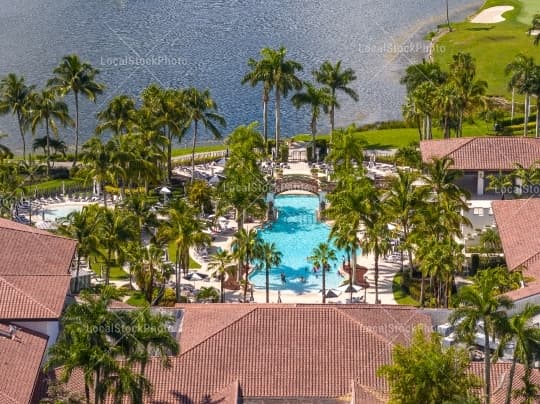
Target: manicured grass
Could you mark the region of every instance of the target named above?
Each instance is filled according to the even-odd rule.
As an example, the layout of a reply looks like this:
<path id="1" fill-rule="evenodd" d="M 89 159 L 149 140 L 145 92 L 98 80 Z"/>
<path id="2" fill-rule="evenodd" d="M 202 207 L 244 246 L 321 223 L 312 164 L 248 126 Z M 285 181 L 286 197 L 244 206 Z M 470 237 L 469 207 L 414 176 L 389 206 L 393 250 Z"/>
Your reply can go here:
<path id="1" fill-rule="evenodd" d="M 398 304 L 402 305 L 419 306 L 419 302 L 417 301 L 408 294 L 407 294 L 405 289 L 401 286 L 402 284 L 402 280 L 403 274 L 397 273 L 394 278 L 392 286 L 394 298 Z"/>
<path id="2" fill-rule="evenodd" d="M 540 3 L 536 0 L 522 0 L 522 8 L 521 12 L 517 18 L 521 22 L 529 25 L 532 21 L 534 15 L 540 13 Z"/>
<path id="3" fill-rule="evenodd" d="M 202 152 L 206 152 L 217 151 L 226 150 L 226 146 L 222 145 L 209 145 L 205 146 L 197 146 L 196 149 L 196 153 Z M 172 152 L 172 156 L 174 157 L 187 155 L 191 154 L 192 150 L 191 148 L 183 148 L 181 149 L 174 149 Z"/>
<path id="4" fill-rule="evenodd" d="M 113 265 L 110 267 L 110 271 L 109 275 L 111 280 L 120 280 L 129 279 L 129 274 L 124 271 L 119 265 Z M 101 257 L 97 257 L 97 262 L 96 259 L 96 255 L 90 257 L 89 263 L 92 270 L 96 275 L 101 276 L 101 270 L 105 271 L 105 264 L 103 264 L 103 260 Z"/>
<path id="5" fill-rule="evenodd" d="M 362 131 L 357 132 L 357 136 L 363 137 L 368 142 L 367 149 L 385 149 L 405 147 L 413 142 L 419 141 L 419 136 L 417 128 L 400 128 L 396 129 L 389 129 Z M 493 125 L 477 119 L 474 123 L 465 123 L 463 129 L 463 137 L 473 137 L 490 135 L 494 134 L 492 129 Z M 293 138 L 298 141 L 311 141 L 311 135 L 298 135 Z M 433 136 L 436 140 L 442 138 L 442 130 L 435 128 L 433 130 Z M 317 139 L 328 139 L 329 135 L 319 135 Z"/>
<path id="6" fill-rule="evenodd" d="M 173 262 L 174 263 L 175 262 L 176 252 L 176 248 L 174 244 L 175 243 L 170 243 L 168 248 L 169 260 Z M 195 261 L 194 261 L 192 257 L 190 257 L 190 261 L 189 268 L 192 269 L 197 269 L 201 268 L 201 265 Z"/>
<path id="7" fill-rule="evenodd" d="M 31 191 L 37 188 L 38 191 L 50 191 L 62 188 L 62 184 L 63 182 L 66 188 L 73 185 L 82 184 L 82 180 L 76 179 L 55 179 L 51 180 L 48 180 L 37 184 L 25 186 Z"/>
<path id="8" fill-rule="evenodd" d="M 503 14 L 505 21 L 492 24 L 475 24 L 467 22 L 452 24 L 453 32 L 447 33 L 439 40 L 434 52 L 435 60 L 441 64 L 446 71 L 453 55 L 459 52 L 468 52 L 476 59 L 477 77 L 488 82 L 488 94 L 507 97 L 511 97 L 511 92 L 508 88 L 508 77 L 504 72 L 505 68 L 515 57 L 519 53 L 523 53 L 529 56 L 534 56 L 539 63 L 539 49 L 533 45 L 533 38 L 526 34 L 532 19 L 529 15 L 539 6 L 531 4 L 537 0 L 489 0 L 485 3 L 484 8 L 504 5 L 513 6 L 515 9 Z"/>
<path id="9" fill-rule="evenodd" d="M 133 291 L 132 295 L 130 297 L 126 302 L 128 304 L 132 306 L 139 307 L 144 307 L 148 306 L 148 303 L 144 297 L 143 293 L 139 291 Z"/>

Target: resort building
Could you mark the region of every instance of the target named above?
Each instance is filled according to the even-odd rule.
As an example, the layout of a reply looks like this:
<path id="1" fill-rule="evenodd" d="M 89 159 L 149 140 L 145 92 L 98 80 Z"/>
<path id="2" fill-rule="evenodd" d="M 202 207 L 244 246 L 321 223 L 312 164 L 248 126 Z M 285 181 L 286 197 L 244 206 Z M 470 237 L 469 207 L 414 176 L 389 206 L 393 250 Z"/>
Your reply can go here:
<path id="1" fill-rule="evenodd" d="M 381 365 L 390 363 L 392 349 L 395 344 L 408 344 L 413 328 L 420 326 L 432 331 L 431 318 L 416 308 L 395 306 L 345 305 L 325 305 L 191 304 L 177 307 L 183 310 L 179 339 L 181 353 L 171 359 L 171 368 L 165 369 L 157 358 L 148 365 L 146 374 L 153 386 L 153 392 L 147 403 L 326 403 L 373 403 L 386 402 L 388 386 L 385 379 L 377 376 L 377 370 Z M 70 390 L 83 391 L 82 375 L 76 372 L 69 383 Z"/>
<path id="2" fill-rule="evenodd" d="M 386 403 L 389 399 L 389 387 L 385 379 L 377 375 L 377 369 L 392 361 L 392 349 L 397 344 L 408 344 L 413 330 L 421 326 L 429 333 L 432 329 L 432 317 L 440 315 L 412 307 L 380 305 L 325 305 L 191 304 L 180 305 L 173 310 L 181 312 L 178 338 L 181 349 L 180 355 L 171 358 L 171 368 L 164 368 L 159 357 L 148 363 L 146 374 L 153 386 L 152 395 L 144 400 L 148 403 L 223 404 L 311 403 L 316 404 L 367 404 Z M 492 363 L 492 403 L 504 403 L 511 363 Z M 81 371 L 75 371 L 67 386 L 69 391 L 82 393 L 84 386 Z M 472 362 L 470 371 L 483 379 L 483 362 Z M 515 388 L 521 387 L 524 368 L 518 363 L 514 383 Z M 533 381 L 540 382 L 540 374 L 535 369 L 532 374 Z M 48 380 L 52 380 L 61 372 L 60 367 Z"/>
<path id="3" fill-rule="evenodd" d="M 0 220 L 0 403 L 26 404 L 31 401 L 46 351 L 56 341 L 59 331 L 59 322 L 70 291 L 71 276 L 70 271 L 76 248 L 76 242 L 50 233 L 4 219 Z"/>
<path id="4" fill-rule="evenodd" d="M 528 303 L 540 304 L 540 198 L 528 198 L 515 200 L 493 201 L 492 207 L 509 271 L 522 271 L 524 279 L 522 288 L 506 293 L 514 302 L 516 306 L 515 310 L 519 311 Z"/>
<path id="5" fill-rule="evenodd" d="M 496 136 L 492 137 L 461 138 L 437 140 L 427 140 L 420 142 L 420 148 L 423 164 L 432 162 L 434 158 L 442 158 L 447 157 L 453 160 L 452 168 L 460 171 L 463 175 L 456 183 L 471 194 L 468 202 L 469 210 L 461 213 L 471 222 L 471 226 L 462 228 L 465 246 L 478 244 L 480 234 L 486 229 L 496 227 L 490 201 L 503 199 L 504 194 L 519 193 L 527 193 L 527 196 L 538 196 L 540 188 L 532 187 L 524 189 L 519 178 L 506 189 L 490 189 L 488 176 L 508 175 L 516 169 L 518 164 L 525 168 L 533 166 L 540 158 L 540 139 L 533 138 Z"/>

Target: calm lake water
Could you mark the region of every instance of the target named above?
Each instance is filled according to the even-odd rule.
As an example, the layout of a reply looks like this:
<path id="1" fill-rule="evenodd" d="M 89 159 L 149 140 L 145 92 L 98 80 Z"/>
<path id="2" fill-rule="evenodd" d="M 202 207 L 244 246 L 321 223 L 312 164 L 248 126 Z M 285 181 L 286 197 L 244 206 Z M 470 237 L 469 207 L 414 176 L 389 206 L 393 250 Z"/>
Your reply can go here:
<path id="1" fill-rule="evenodd" d="M 165 86 L 193 86 L 210 88 L 231 129 L 238 125 L 261 119 L 261 90 L 239 85 L 249 57 L 256 57 L 261 47 L 285 45 L 290 56 L 305 65 L 304 78 L 309 79 L 312 72 L 322 61 L 342 59 L 345 66 L 355 69 L 359 78 L 353 85 L 361 96 L 357 104 L 341 98 L 342 109 L 337 113 L 337 124 L 361 123 L 400 118 L 404 90 L 398 82 L 405 66 L 420 61 L 427 51 L 421 37 L 437 24 L 444 21 L 445 0 L 265 0 L 40 0 L 0 0 L 0 76 L 12 71 L 23 74 L 29 82 L 42 86 L 63 55 L 75 52 L 101 70 L 100 78 L 107 86 L 107 92 L 93 105 L 83 101 L 81 122 L 83 138 L 88 138 L 95 126 L 95 113 L 115 95 L 122 93 L 136 95 L 152 81 Z M 287 136 L 309 131 L 309 119 L 307 110 L 296 111 L 286 102 L 283 107 L 283 134 Z M 450 0 L 453 19 L 462 19 L 481 5 L 482 0 Z M 0 130 L 13 134 L 3 142 L 18 150 L 19 144 L 15 120 L 10 117 L 0 119 Z M 60 135 L 68 144 L 73 142 L 73 130 L 63 130 Z M 323 130 L 329 126 L 325 117 L 320 125 Z M 68 96 L 67 102 L 73 106 L 72 97 Z"/>

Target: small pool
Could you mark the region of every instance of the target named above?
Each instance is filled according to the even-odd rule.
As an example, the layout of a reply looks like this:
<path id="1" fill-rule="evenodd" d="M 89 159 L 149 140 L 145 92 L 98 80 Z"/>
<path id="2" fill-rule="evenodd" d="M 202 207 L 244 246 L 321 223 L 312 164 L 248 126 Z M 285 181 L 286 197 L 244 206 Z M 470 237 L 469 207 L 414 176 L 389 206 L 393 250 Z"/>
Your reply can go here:
<path id="1" fill-rule="evenodd" d="M 327 242 L 331 227 L 323 223 L 317 221 L 316 213 L 319 203 L 318 197 L 306 195 L 282 195 L 275 198 L 275 206 L 279 212 L 278 220 L 259 232 L 264 241 L 275 243 L 277 248 L 282 254 L 282 264 L 278 267 L 270 269 L 270 290 L 292 291 L 299 294 L 304 293 L 318 293 L 322 287 L 322 277 L 321 272 L 313 272 L 311 263 L 307 262 L 307 257 L 311 255 L 314 248 L 321 242 Z M 345 252 L 333 247 L 336 252 L 337 260 L 330 263 L 330 271 L 326 271 L 326 289 L 340 287 L 344 280 L 338 272 L 338 267 L 346 256 Z M 255 270 L 251 275 L 250 280 L 257 289 L 265 290 L 265 269 Z M 282 282 L 282 273 L 285 277 L 285 282 Z"/>
<path id="2" fill-rule="evenodd" d="M 59 218 L 65 217 L 72 212 L 77 211 L 81 211 L 84 206 L 88 205 L 84 203 L 63 203 L 61 204 L 53 204 L 44 206 L 37 212 L 39 216 L 47 221 L 55 221 Z"/>

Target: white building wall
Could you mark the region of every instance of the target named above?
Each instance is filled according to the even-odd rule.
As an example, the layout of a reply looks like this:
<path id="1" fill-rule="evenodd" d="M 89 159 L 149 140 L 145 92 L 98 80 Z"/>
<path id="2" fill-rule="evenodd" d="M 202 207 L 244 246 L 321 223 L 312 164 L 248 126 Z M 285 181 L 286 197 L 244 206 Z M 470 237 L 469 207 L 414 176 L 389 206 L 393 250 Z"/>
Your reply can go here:
<path id="1" fill-rule="evenodd" d="M 49 337 L 48 341 L 47 350 L 56 342 L 59 332 L 59 322 L 56 320 L 52 321 L 14 321 L 13 324 L 17 326 L 23 327 L 48 336 Z"/>

